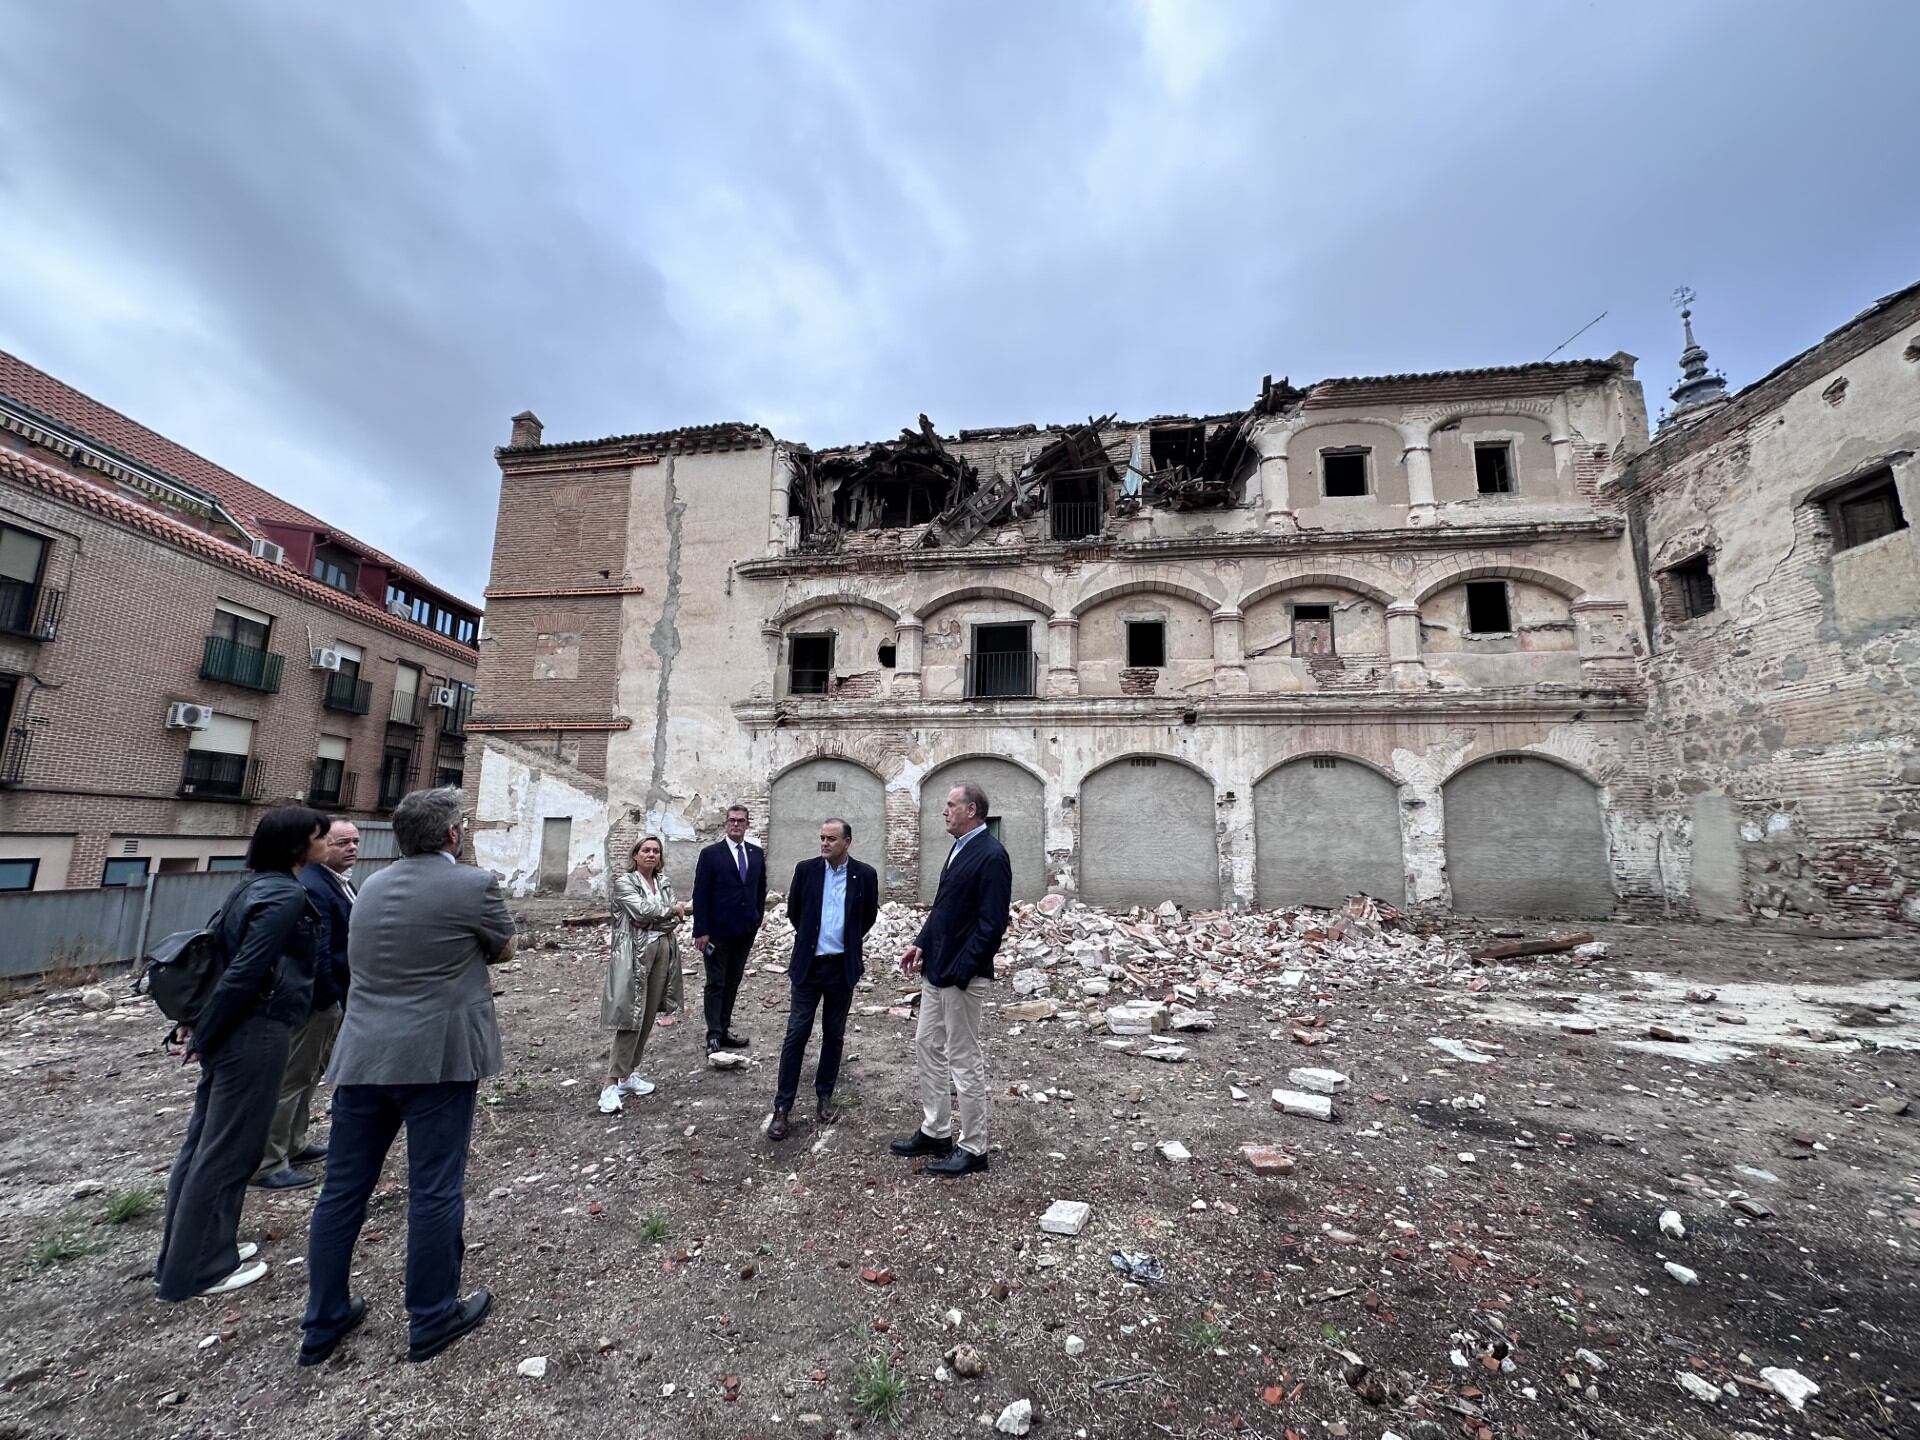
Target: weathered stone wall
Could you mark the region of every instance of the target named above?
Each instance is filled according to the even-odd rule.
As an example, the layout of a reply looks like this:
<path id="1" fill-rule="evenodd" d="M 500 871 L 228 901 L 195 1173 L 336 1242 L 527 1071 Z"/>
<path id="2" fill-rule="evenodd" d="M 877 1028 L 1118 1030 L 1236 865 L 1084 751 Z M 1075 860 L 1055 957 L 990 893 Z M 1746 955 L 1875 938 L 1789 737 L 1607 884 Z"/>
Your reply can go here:
<path id="1" fill-rule="evenodd" d="M 1654 805 L 1670 842 L 1671 887 L 1707 915 L 1920 921 L 1920 552 L 1912 526 L 1838 553 L 1822 493 L 1858 475 L 1889 467 L 1909 523 L 1920 506 L 1920 292 L 1911 292 L 1854 322 L 1705 419 L 1669 429 L 1614 485 L 1629 505 L 1646 570 L 1652 647 L 1648 725 Z M 1702 553 L 1709 556 L 1717 608 L 1689 620 L 1667 571 Z"/>

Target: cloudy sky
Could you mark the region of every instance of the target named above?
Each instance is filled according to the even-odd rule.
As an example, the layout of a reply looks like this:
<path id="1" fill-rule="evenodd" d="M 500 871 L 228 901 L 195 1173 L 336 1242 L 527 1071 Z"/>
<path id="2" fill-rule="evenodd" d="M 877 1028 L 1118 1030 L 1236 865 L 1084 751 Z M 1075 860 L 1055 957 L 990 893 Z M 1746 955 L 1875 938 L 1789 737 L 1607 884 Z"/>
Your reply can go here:
<path id="1" fill-rule="evenodd" d="M 334 0 L 0 0 L 10 65 L 0 92 L 0 345 L 476 597 L 485 583 L 498 478 L 490 457 L 517 409 L 534 408 L 555 440 L 743 418 L 820 446 L 888 436 L 924 409 L 943 427 L 1238 408 L 1267 374 L 1314 377 L 1536 361 L 1604 310 L 1566 355 L 1640 354 L 1652 402 L 1665 397 L 1678 344 L 1670 290 L 1695 286 L 1700 337 L 1738 385 L 1920 273 L 1920 192 L 1911 58 L 1920 51 L 1920 4 L 1719 0 L 1342 5 L 1184 0 L 995 4 L 637 4 Z"/>

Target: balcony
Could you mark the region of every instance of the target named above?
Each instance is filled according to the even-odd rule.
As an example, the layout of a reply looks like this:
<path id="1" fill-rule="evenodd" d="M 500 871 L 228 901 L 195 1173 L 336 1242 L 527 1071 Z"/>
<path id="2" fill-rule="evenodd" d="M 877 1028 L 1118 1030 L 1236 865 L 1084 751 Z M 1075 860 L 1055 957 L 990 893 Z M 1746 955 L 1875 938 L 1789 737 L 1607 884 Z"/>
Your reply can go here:
<path id="1" fill-rule="evenodd" d="M 349 674 L 336 672 L 329 674 L 323 696 L 323 706 L 327 709 L 365 716 L 371 708 L 372 683 Z"/>
<path id="2" fill-rule="evenodd" d="M 318 809 L 352 809 L 355 803 L 358 775 L 344 771 L 343 762 L 336 760 L 319 760 L 314 765 L 308 793 L 308 805 Z"/>
<path id="3" fill-rule="evenodd" d="M 182 797 L 200 800 L 249 801 L 259 798 L 261 786 L 260 763 L 257 757 L 242 755 L 188 750 L 178 794 Z"/>
<path id="4" fill-rule="evenodd" d="M 1103 528 L 1102 506 L 1098 501 L 1084 502 L 1056 502 L 1049 506 L 1050 538 L 1055 541 L 1073 541 L 1097 536 Z"/>
<path id="5" fill-rule="evenodd" d="M 0 788 L 14 788 L 22 783 L 33 740 L 32 732 L 17 725 L 0 737 Z"/>
<path id="6" fill-rule="evenodd" d="M 394 691 L 390 703 L 388 717 L 390 723 L 420 728 L 424 697 L 418 692 Z"/>
<path id="7" fill-rule="evenodd" d="M 445 711 L 442 727 L 443 735 L 453 737 L 465 737 L 473 706 L 474 690 L 461 685 L 458 689 L 458 699 L 456 704 Z"/>
<path id="8" fill-rule="evenodd" d="M 279 693 L 283 660 L 281 655 L 239 644 L 227 638 L 209 635 L 205 640 L 200 675 L 203 679 L 218 681 L 269 693 Z"/>
<path id="9" fill-rule="evenodd" d="M 55 638 L 64 593 L 55 587 L 12 579 L 0 579 L 0 633 L 44 641 Z"/>
<path id="10" fill-rule="evenodd" d="M 1033 652 L 1014 651 L 1010 652 L 977 652 L 968 657 L 966 672 L 966 699 L 1025 698 L 1036 695 L 1035 683 L 1039 668 L 1039 657 Z"/>

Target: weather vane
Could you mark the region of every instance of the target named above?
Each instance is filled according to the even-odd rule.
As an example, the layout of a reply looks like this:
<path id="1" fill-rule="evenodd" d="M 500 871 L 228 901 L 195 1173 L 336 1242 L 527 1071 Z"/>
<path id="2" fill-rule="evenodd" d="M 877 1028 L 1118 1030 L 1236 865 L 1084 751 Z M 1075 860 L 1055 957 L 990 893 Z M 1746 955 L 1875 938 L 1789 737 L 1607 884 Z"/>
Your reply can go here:
<path id="1" fill-rule="evenodd" d="M 1689 286 L 1683 285 L 1674 289 L 1671 294 L 1671 303 L 1684 314 L 1689 314 L 1691 303 L 1696 296 L 1695 290 Z"/>

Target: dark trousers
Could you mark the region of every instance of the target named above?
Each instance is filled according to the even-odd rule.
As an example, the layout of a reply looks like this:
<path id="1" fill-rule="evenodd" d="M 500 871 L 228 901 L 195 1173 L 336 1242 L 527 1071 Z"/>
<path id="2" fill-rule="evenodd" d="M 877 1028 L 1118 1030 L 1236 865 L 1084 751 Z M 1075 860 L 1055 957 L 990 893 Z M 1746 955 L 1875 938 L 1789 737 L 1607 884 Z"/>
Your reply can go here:
<path id="1" fill-rule="evenodd" d="M 160 1253 L 155 1264 L 156 1293 L 164 1301 L 189 1299 L 238 1268 L 237 1231 L 246 1188 L 267 1141 L 290 1048 L 290 1026 L 256 1014 L 238 1025 L 214 1054 L 200 1057 L 200 1076 L 184 1142 L 168 1179 Z"/>
<path id="2" fill-rule="evenodd" d="M 464 1183 L 474 1117 L 477 1081 L 409 1085 L 337 1085 L 333 1091 L 327 1177 L 311 1219 L 308 1256 L 309 1302 L 303 1322 L 307 1344 L 318 1345 L 337 1339 L 349 1321 L 349 1274 L 353 1251 L 389 1150 L 403 1123 L 407 1133 L 408 1189 L 408 1232 L 405 1285 L 411 1344 L 433 1338 L 453 1313 L 458 1302 L 463 1254 Z"/>
<path id="3" fill-rule="evenodd" d="M 774 1107 L 780 1110 L 790 1109 L 796 1096 L 805 1050 L 812 1034 L 816 1007 L 821 1011 L 822 1040 L 815 1080 L 816 1095 L 825 1098 L 833 1094 L 842 1057 L 847 1020 L 853 996 L 853 987 L 837 982 L 827 985 L 816 984 L 810 979 L 792 982 L 788 1024 L 782 1048 Z M 830 957 L 835 970 L 843 964 L 839 957 Z"/>
<path id="4" fill-rule="evenodd" d="M 741 937 L 711 937 L 712 955 L 706 958 L 706 976 L 703 996 L 707 1039 L 710 1046 L 731 1029 L 735 1003 L 755 935 L 750 933 Z"/>

